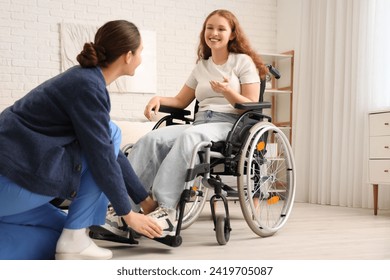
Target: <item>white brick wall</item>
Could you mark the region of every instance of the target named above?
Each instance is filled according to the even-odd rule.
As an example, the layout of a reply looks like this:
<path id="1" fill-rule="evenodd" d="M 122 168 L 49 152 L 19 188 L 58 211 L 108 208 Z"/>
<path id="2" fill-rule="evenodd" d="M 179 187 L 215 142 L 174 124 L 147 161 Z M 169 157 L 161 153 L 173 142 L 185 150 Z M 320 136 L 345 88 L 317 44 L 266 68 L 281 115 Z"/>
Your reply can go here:
<path id="1" fill-rule="evenodd" d="M 59 22 L 70 22 L 100 25 L 109 20 L 118 19 L 125 19 L 133 22 L 141 29 L 157 31 L 157 87 L 159 95 L 175 95 L 182 86 L 194 65 L 199 33 L 205 17 L 213 10 L 219 8 L 229 9 L 235 13 L 249 37 L 254 48 L 260 52 L 274 52 L 276 48 L 276 12 L 277 0 L 154 0 L 113 0 L 109 1 L 97 0 L 0 0 L 0 112 L 40 83 L 59 73 L 60 73 L 60 45 Z M 147 101 L 151 98 L 150 94 L 112 94 L 112 118 L 143 118 L 143 108 Z"/>

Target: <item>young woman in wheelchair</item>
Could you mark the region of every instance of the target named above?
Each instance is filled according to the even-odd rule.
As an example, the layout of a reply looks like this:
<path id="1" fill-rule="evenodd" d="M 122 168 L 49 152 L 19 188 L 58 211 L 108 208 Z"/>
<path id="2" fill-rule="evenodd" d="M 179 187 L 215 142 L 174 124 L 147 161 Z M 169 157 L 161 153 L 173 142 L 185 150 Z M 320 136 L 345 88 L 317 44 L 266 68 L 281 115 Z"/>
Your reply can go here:
<path id="1" fill-rule="evenodd" d="M 76 59 L 80 64 L 49 80 L 36 88 L 1 113 L 0 118 L 0 259 L 92 259 L 108 259 L 112 257 L 112 251 L 97 246 L 87 235 L 87 228 L 93 225 L 102 225 L 105 221 L 108 201 L 127 224 L 140 233 L 151 238 L 160 236 L 162 232 L 155 220 L 131 210 L 129 195 L 146 209 L 155 203 L 149 199 L 148 193 L 138 180 L 125 156 L 119 150 L 121 135 L 119 128 L 110 121 L 110 101 L 106 86 L 122 75 L 134 75 L 136 69 L 141 62 L 142 40 L 137 27 L 130 22 L 119 20 L 106 23 L 97 31 L 94 43 L 86 43 L 83 50 Z M 72 200 L 67 213 L 49 203 L 55 198 Z"/>
<path id="2" fill-rule="evenodd" d="M 159 207 L 148 215 L 156 220 L 163 230 L 163 235 L 174 235 L 176 219 L 176 208 L 185 184 L 185 175 L 190 162 L 193 148 L 196 144 L 202 141 L 215 141 L 225 140 L 240 112 L 234 108 L 235 103 L 254 102 L 259 101 L 260 83 L 260 77 L 264 77 L 269 70 L 251 47 L 237 19 L 229 10 L 214 10 L 205 20 L 200 35 L 197 64 L 179 93 L 173 97 L 167 97 L 155 96 L 147 103 L 144 114 L 150 120 L 153 114 L 158 112 L 161 105 L 185 109 L 195 98 L 199 103 L 199 109 L 195 116 L 193 124 L 168 126 L 151 131 L 140 139 L 132 148 L 128 157 L 134 169 L 144 186 L 152 188 L 153 198 L 158 202 Z"/>

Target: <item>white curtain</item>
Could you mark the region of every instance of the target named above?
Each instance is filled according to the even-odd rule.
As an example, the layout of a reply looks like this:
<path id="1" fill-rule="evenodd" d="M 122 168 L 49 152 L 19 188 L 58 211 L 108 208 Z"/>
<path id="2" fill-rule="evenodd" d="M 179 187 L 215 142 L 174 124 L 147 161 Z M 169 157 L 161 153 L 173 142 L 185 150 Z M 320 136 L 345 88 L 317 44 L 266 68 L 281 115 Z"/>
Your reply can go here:
<path id="1" fill-rule="evenodd" d="M 372 187 L 368 182 L 368 111 L 390 107 L 390 0 L 301 0 L 301 18 L 299 34 L 299 44 L 296 48 L 294 90 L 293 143 L 297 168 L 297 201 L 321 204 L 354 207 L 373 207 Z M 380 195 L 379 208 L 390 209 L 390 186 L 379 186 Z"/>

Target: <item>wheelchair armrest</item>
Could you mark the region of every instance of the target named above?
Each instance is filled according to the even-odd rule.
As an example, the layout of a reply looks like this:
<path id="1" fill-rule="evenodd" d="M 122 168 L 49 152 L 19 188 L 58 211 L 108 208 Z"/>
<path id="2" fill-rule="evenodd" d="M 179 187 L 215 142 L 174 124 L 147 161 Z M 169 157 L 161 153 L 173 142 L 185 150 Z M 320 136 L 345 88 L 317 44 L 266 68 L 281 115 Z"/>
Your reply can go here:
<path id="1" fill-rule="evenodd" d="M 181 119 L 182 118 L 185 116 L 191 115 L 191 111 L 178 108 L 171 107 L 163 105 L 161 105 L 159 111 L 160 112 L 164 113 L 168 113 L 172 115 L 173 117 Z"/>
<path id="2" fill-rule="evenodd" d="M 247 110 L 258 110 L 271 108 L 271 102 L 248 102 L 244 103 L 236 103 L 235 106 L 236 109 Z"/>
<path id="3" fill-rule="evenodd" d="M 165 116 L 164 116 L 157 122 L 153 128 L 154 129 L 156 129 L 161 126 L 164 122 L 167 126 L 177 124 L 183 124 L 184 121 L 187 124 L 193 122 L 193 119 L 185 116 L 191 115 L 191 111 L 186 110 L 178 108 L 171 107 L 163 105 L 161 105 L 159 111 L 160 112 L 169 114 Z M 176 120 L 182 121 L 180 123 L 173 121 Z"/>

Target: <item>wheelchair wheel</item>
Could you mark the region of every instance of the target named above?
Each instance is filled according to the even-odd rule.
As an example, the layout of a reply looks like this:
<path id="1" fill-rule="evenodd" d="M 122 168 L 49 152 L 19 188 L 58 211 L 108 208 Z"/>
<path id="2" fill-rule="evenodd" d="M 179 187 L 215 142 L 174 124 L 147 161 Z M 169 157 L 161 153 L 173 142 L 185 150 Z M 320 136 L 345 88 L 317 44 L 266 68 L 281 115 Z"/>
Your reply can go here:
<path id="1" fill-rule="evenodd" d="M 230 236 L 230 229 L 228 225 L 227 224 L 226 219 L 224 216 L 220 215 L 218 216 L 217 217 L 215 227 L 216 234 L 216 238 L 219 245 L 226 245 L 229 240 Z"/>
<path id="2" fill-rule="evenodd" d="M 194 180 L 194 183 L 192 187 L 192 193 L 189 201 L 185 204 L 185 208 L 183 216 L 182 225 L 181 229 L 185 229 L 187 228 L 195 222 L 201 213 L 204 207 L 205 203 L 207 199 L 209 189 L 204 186 L 201 182 L 202 177 L 199 177 Z M 203 195 L 198 195 L 199 193 L 200 191 Z"/>
<path id="3" fill-rule="evenodd" d="M 295 193 L 295 165 L 290 144 L 285 134 L 277 127 L 270 123 L 263 122 L 255 125 L 250 129 L 249 135 L 241 152 L 238 168 L 238 173 L 240 174 L 237 178 L 240 205 L 246 222 L 253 232 L 260 236 L 265 237 L 272 235 L 284 226 L 292 209 Z"/>

